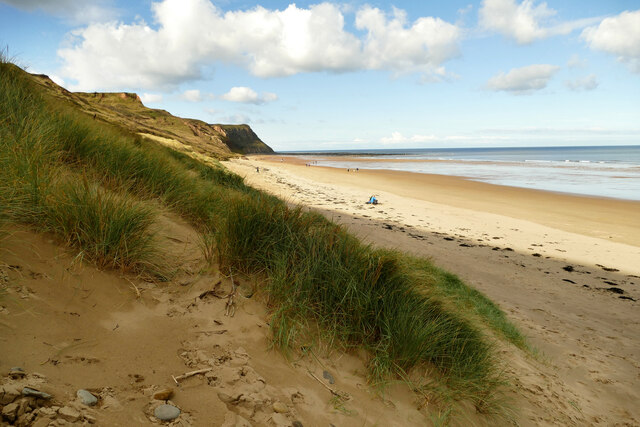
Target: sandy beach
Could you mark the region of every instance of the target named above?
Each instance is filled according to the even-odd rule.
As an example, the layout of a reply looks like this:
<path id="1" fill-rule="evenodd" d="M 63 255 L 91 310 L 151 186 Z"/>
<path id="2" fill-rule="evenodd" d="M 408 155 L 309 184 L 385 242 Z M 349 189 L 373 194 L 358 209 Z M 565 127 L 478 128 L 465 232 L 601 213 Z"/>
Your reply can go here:
<path id="1" fill-rule="evenodd" d="M 637 402 L 640 398 L 640 321 L 637 315 L 640 280 L 640 202 L 584 197 L 486 184 L 456 177 L 367 170 L 348 172 L 344 170 L 305 165 L 306 160 L 268 156 L 256 157 L 224 163 L 233 171 L 245 177 L 249 184 L 277 195 L 292 203 L 318 209 L 370 243 L 394 248 L 431 258 L 437 264 L 456 274 L 497 302 L 528 337 L 541 356 L 533 357 L 511 347 L 500 348 L 506 363 L 505 368 L 515 383 L 514 399 L 520 425 L 639 425 L 640 416 Z M 371 206 L 364 203 L 371 194 L 377 194 L 381 204 Z"/>
<path id="2" fill-rule="evenodd" d="M 0 392 L 5 420 L 15 416 L 22 425 L 82 425 L 263 426 L 423 426 L 447 419 L 437 402 L 419 400 L 403 382 L 392 383 L 380 394 L 367 381 L 367 356 L 320 345 L 288 359 L 272 346 L 269 312 L 260 277 L 229 276 L 204 262 L 199 245 L 200 238 L 193 226 L 173 213 L 165 212 L 159 218 L 157 237 L 168 269 L 176 272 L 168 282 L 149 281 L 144 277 L 95 267 L 53 234 L 37 233 L 25 226 L 7 226 L 0 235 Z M 507 395 L 514 423 L 524 426 L 640 425 L 640 322 L 637 316 L 640 280 L 637 232 L 637 204 L 536 192 L 481 184 L 460 178 L 318 168 L 270 157 L 254 157 L 224 163 L 254 186 L 325 214 L 368 242 L 428 257 L 495 300 L 524 333 L 538 353 L 532 355 L 506 343 L 495 343 L 511 386 Z M 494 426 L 497 421 L 466 406 L 449 419 L 452 426 Z M 169 424 L 159 422 L 154 411 L 166 402 L 182 410 L 180 417 Z M 25 386 L 50 394 L 50 402 L 20 396 Z M 238 285 L 234 316 L 229 316 L 226 307 L 233 284 Z M 95 406 L 86 406 L 76 394 L 82 388 L 97 397 Z M 363 204 L 374 192 L 382 203 L 374 206 Z M 24 369 L 15 379 L 9 373 L 14 366 Z M 348 399 L 335 402 L 333 390 Z"/>

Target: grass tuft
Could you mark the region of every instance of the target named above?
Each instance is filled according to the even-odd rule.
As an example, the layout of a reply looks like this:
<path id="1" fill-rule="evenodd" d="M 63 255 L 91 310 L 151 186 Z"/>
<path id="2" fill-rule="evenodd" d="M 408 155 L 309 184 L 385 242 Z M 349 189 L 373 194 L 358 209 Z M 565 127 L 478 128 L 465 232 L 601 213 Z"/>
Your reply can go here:
<path id="1" fill-rule="evenodd" d="M 66 181 L 55 188 L 45 206 L 45 222 L 48 228 L 65 236 L 70 245 L 82 249 L 86 257 L 94 261 L 100 266 L 116 268 L 138 268 L 153 264 L 155 249 L 151 230 L 155 221 L 156 213 L 150 206 L 135 201 L 131 196 L 116 194 L 86 182 Z"/>

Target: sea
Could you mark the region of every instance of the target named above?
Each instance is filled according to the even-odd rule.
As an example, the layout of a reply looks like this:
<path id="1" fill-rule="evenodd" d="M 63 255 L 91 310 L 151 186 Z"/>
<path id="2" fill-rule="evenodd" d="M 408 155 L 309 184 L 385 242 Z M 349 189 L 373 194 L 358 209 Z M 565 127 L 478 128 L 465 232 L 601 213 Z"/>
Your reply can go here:
<path id="1" fill-rule="evenodd" d="M 429 149 L 399 149 L 284 152 L 278 154 L 299 156 L 312 159 L 316 165 L 340 168 L 383 169 L 419 173 L 461 176 L 473 180 L 495 184 L 581 195 L 640 201 L 640 145 L 632 146 L 601 146 L 477 148 Z"/>

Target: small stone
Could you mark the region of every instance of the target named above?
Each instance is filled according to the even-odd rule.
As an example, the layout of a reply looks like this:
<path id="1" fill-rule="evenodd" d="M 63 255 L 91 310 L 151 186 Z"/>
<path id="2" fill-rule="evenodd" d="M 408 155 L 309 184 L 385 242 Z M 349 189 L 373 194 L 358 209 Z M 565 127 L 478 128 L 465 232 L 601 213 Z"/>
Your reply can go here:
<path id="1" fill-rule="evenodd" d="M 14 379 L 16 379 L 24 377 L 26 374 L 22 367 L 11 367 L 9 371 L 9 376 Z"/>
<path id="2" fill-rule="evenodd" d="M 95 424 L 97 420 L 96 419 L 95 417 L 89 414 L 84 414 L 83 416 L 86 421 L 91 424 Z"/>
<path id="3" fill-rule="evenodd" d="M 277 401 L 273 403 L 273 410 L 277 413 L 285 413 L 289 412 L 289 408 L 285 405 L 282 403 L 278 401 Z"/>
<path id="4" fill-rule="evenodd" d="M 155 408 L 154 413 L 155 417 L 159 419 L 164 421 L 168 421 L 172 420 L 176 418 L 180 415 L 181 411 L 176 407 L 172 405 L 164 404 Z"/>
<path id="5" fill-rule="evenodd" d="M 98 400 L 97 397 L 88 391 L 84 389 L 81 389 L 76 392 L 77 396 L 83 404 L 88 406 L 92 406 L 96 404 Z"/>
<path id="6" fill-rule="evenodd" d="M 222 392 L 218 392 L 218 397 L 221 401 L 225 403 L 229 403 L 233 401 L 234 399 L 233 397 L 227 394 Z"/>
<path id="7" fill-rule="evenodd" d="M 2 412 L 2 417 L 12 423 L 15 419 L 19 408 L 19 404 L 17 403 L 11 403 L 3 407 Z"/>
<path id="8" fill-rule="evenodd" d="M 334 378 L 328 371 L 324 370 L 323 373 L 323 377 L 329 381 L 329 384 L 333 384 L 335 383 L 335 379 Z"/>
<path id="9" fill-rule="evenodd" d="M 66 421 L 73 422 L 75 422 L 79 420 L 81 416 L 80 412 L 79 412 L 75 409 L 68 406 L 63 406 L 65 407 L 60 408 L 58 412 L 59 417 L 60 417 Z"/>
<path id="10" fill-rule="evenodd" d="M 153 398 L 156 400 L 166 400 L 170 399 L 173 394 L 173 389 L 171 388 L 167 388 L 154 393 Z"/>
<path id="11" fill-rule="evenodd" d="M 292 422 L 292 426 L 295 427 L 303 427 L 303 425 L 300 421 L 296 420 Z"/>
<path id="12" fill-rule="evenodd" d="M 33 396 L 37 398 L 41 398 L 47 400 L 52 398 L 52 395 L 51 395 L 47 393 L 36 390 L 29 387 L 24 387 L 22 390 L 22 395 L 27 396 Z"/>

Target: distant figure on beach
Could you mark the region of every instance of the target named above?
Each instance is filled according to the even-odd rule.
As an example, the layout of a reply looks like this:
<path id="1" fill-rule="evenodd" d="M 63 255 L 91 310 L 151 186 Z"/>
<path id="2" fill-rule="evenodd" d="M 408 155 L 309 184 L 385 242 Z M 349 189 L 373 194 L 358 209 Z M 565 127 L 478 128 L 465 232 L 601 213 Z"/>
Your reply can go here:
<path id="1" fill-rule="evenodd" d="M 367 200 L 366 204 L 378 204 L 378 201 L 375 195 L 372 195 L 368 201 Z"/>

